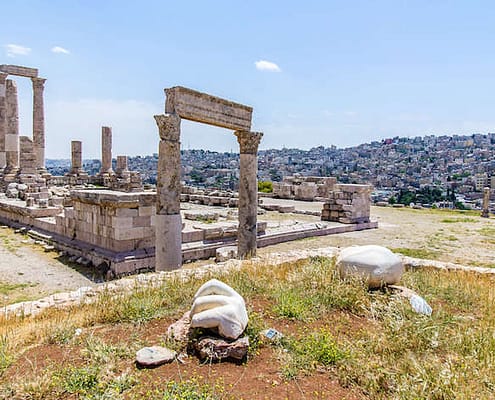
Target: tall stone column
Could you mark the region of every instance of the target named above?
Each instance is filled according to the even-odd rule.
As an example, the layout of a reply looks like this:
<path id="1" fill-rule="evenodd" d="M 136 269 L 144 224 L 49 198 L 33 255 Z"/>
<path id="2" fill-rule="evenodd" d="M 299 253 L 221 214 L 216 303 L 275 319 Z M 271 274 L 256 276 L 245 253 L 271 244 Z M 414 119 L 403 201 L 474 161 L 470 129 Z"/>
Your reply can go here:
<path id="1" fill-rule="evenodd" d="M 76 175 L 80 173 L 82 170 L 82 143 L 81 141 L 77 141 L 73 140 L 75 141 L 71 141 L 71 169 L 70 174 Z"/>
<path id="2" fill-rule="evenodd" d="M 112 163 L 112 131 L 111 127 L 102 127 L 102 137 L 101 141 L 102 145 L 102 154 L 100 174 L 113 174 Z"/>
<path id="3" fill-rule="evenodd" d="M 156 240 L 155 247 L 155 271 L 162 271 L 180 268 L 182 264 L 182 224 L 180 212 L 180 194 L 181 190 L 180 179 L 180 117 L 176 114 L 154 115 L 159 131 L 160 138 L 159 147 L 159 154 L 157 174 L 157 195 L 155 233 Z"/>
<path id="4" fill-rule="evenodd" d="M 6 132 L 7 128 L 7 124 L 6 109 L 7 109 L 6 102 L 6 79 L 8 75 L 7 73 L 0 72 L 0 171 L 3 170 L 6 164 L 5 141 Z"/>
<path id="5" fill-rule="evenodd" d="M 489 213 L 490 193 L 490 189 L 489 187 L 485 187 L 483 190 L 483 195 L 482 212 L 481 217 L 488 218 L 489 218 Z"/>
<path id="6" fill-rule="evenodd" d="M 240 148 L 240 169 L 239 192 L 239 209 L 238 214 L 239 218 L 238 237 L 238 256 L 241 258 L 249 258 L 256 255 L 257 243 L 257 215 L 258 199 L 257 194 L 258 190 L 257 183 L 257 153 L 259 144 L 263 134 L 259 132 L 239 131 L 235 131 Z"/>
<path id="7" fill-rule="evenodd" d="M 6 160 L 5 173 L 11 173 L 16 171 L 19 166 L 19 127 L 18 104 L 18 96 L 17 87 L 15 81 L 8 79 L 6 81 L 6 104 L 7 128 L 5 136 L 5 148 Z"/>
<path id="8" fill-rule="evenodd" d="M 42 78 L 31 78 L 33 86 L 33 144 L 36 161 L 36 165 L 37 169 L 45 170 L 45 134 L 44 111 L 44 99 L 43 94 L 44 90 L 44 86 L 46 79 Z"/>

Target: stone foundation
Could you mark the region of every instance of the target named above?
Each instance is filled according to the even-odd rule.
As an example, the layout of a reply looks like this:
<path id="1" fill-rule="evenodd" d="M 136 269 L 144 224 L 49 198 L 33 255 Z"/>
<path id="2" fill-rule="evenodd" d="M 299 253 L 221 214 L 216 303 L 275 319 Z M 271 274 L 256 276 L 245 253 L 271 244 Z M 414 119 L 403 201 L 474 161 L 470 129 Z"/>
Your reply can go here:
<path id="1" fill-rule="evenodd" d="M 290 176 L 284 178 L 282 182 L 273 182 L 273 197 L 284 199 L 290 199 L 308 201 L 320 200 L 323 198 L 328 198 L 330 193 L 332 192 L 337 181 L 335 177 L 318 177 L 310 176 L 306 177 Z"/>
<path id="2" fill-rule="evenodd" d="M 333 221 L 347 224 L 366 223 L 370 221 L 370 209 L 371 201 L 370 197 L 372 189 L 370 185 L 338 184 L 334 186 L 334 191 L 330 193 L 328 199 L 324 204 L 321 217 L 321 221 Z"/>

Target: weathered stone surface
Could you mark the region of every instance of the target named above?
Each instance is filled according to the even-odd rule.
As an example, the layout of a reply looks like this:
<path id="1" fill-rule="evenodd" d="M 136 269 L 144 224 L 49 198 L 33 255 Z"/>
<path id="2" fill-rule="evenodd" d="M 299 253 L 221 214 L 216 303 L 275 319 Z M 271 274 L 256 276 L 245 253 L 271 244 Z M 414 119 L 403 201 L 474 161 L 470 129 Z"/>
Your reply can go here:
<path id="1" fill-rule="evenodd" d="M 167 328 L 166 336 L 169 340 L 173 340 L 181 343 L 186 344 L 189 338 L 191 318 L 190 320 L 190 313 L 188 310 L 181 318 Z"/>
<path id="2" fill-rule="evenodd" d="M 181 214 L 175 214 L 169 215 L 163 214 L 157 214 L 155 217 L 155 234 L 156 238 L 155 243 L 155 271 L 165 271 L 180 268 L 182 264 L 182 252 L 181 248 L 182 242 L 182 237 L 181 233 L 182 229 Z"/>
<path id="3" fill-rule="evenodd" d="M 404 271 L 404 267 L 401 258 L 385 247 L 373 245 L 367 245 L 365 246 L 354 246 L 343 249 L 338 256 L 336 265 L 340 275 L 344 278 L 351 276 L 361 276 L 366 280 L 370 288 L 374 288 L 379 287 L 385 284 L 395 284 L 399 281 Z"/>
<path id="4" fill-rule="evenodd" d="M 482 211 L 481 216 L 485 218 L 489 218 L 489 214 L 490 194 L 490 189 L 489 187 L 485 187 L 483 191 L 483 196 Z"/>
<path id="5" fill-rule="evenodd" d="M 191 328 L 198 328 L 217 329 L 219 334 L 224 338 L 233 339 L 237 339 L 244 331 L 248 322 L 248 317 L 244 300 L 234 289 L 222 282 L 215 279 L 212 279 L 201 286 L 195 295 L 190 314 L 191 316 Z"/>
<path id="6" fill-rule="evenodd" d="M 179 115 L 182 118 L 234 130 L 248 130 L 251 128 L 252 108 L 250 107 L 183 87 L 177 86 L 165 90 L 166 96 L 166 105 L 165 112 Z"/>
<path id="7" fill-rule="evenodd" d="M 7 108 L 6 112 L 7 120 L 7 130 L 5 136 L 6 172 L 7 173 L 18 168 L 19 166 L 19 129 L 18 106 L 18 96 L 16 82 L 8 79 L 6 82 L 6 104 Z"/>
<path id="8" fill-rule="evenodd" d="M 229 359 L 241 360 L 246 357 L 249 347 L 249 338 L 246 336 L 243 337 L 231 342 L 220 338 L 210 337 L 203 337 L 194 343 L 194 347 L 201 359 L 207 359 L 213 361 L 219 361 Z"/>
<path id="9" fill-rule="evenodd" d="M 150 347 L 146 347 L 139 350 L 136 354 L 136 361 L 139 365 L 152 367 L 172 362 L 176 357 L 176 352 L 165 347 L 157 346 Z"/>
<path id="10" fill-rule="evenodd" d="M 5 138 L 7 130 L 7 113 L 6 90 L 6 79 L 8 74 L 0 72 L 0 169 L 4 168 L 6 164 L 5 142 Z"/>
<path id="11" fill-rule="evenodd" d="M 7 65 L 3 64 L 5 65 L 0 65 L 0 71 L 10 75 L 15 75 L 24 77 L 35 78 L 38 76 L 38 69 L 21 66 L 13 65 Z"/>
<path id="12" fill-rule="evenodd" d="M 44 90 L 44 86 L 46 79 L 42 78 L 32 77 L 33 93 L 33 149 L 35 156 L 35 165 L 37 169 L 44 169 L 45 165 L 45 133 L 44 110 L 44 99 L 43 94 Z"/>
<path id="13" fill-rule="evenodd" d="M 230 259 L 238 258 L 237 257 L 237 247 L 235 246 L 224 246 L 226 247 L 221 247 L 217 249 L 216 250 L 215 257 L 215 261 L 218 262 L 224 262 Z"/>
<path id="14" fill-rule="evenodd" d="M 257 179 L 257 149 L 263 134 L 258 132 L 235 131 L 240 148 L 240 167 L 239 190 L 239 209 L 238 252 L 238 256 L 242 258 L 248 258 L 256 255 L 257 215 L 258 200 Z"/>
<path id="15" fill-rule="evenodd" d="M 112 163 L 112 128 L 104 126 L 102 128 L 101 140 L 102 150 L 102 154 L 100 174 L 113 174 Z"/>

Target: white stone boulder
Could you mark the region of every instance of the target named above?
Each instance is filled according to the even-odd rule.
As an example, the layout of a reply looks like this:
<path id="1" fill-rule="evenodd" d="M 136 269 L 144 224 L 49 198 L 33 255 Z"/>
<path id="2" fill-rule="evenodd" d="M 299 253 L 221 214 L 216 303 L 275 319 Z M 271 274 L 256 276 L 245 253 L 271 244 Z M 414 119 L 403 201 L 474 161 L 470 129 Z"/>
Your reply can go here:
<path id="1" fill-rule="evenodd" d="M 395 284 L 399 282 L 404 271 L 404 267 L 401 258 L 385 247 L 374 245 L 367 245 L 363 246 L 354 246 L 343 249 L 339 254 L 337 260 L 336 265 L 341 277 L 344 278 L 350 276 L 359 276 L 365 278 L 370 288 L 376 288 L 388 284 Z"/>
<path id="2" fill-rule="evenodd" d="M 229 339 L 237 339 L 244 331 L 248 322 L 248 316 L 244 300 L 236 291 L 226 284 L 216 279 L 212 279 L 201 286 L 195 295 L 192 307 L 190 313 L 192 328 L 198 328 L 217 329 L 220 336 Z"/>

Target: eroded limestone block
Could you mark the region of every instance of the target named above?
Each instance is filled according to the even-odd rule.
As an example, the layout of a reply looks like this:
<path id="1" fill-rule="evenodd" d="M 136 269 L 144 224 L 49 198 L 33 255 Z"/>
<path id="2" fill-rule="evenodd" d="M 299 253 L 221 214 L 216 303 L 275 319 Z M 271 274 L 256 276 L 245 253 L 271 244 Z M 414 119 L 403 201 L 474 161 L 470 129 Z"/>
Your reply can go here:
<path id="1" fill-rule="evenodd" d="M 217 329 L 219 334 L 224 338 L 233 339 L 237 339 L 244 331 L 248 322 L 248 317 L 244 300 L 236 291 L 226 284 L 216 279 L 212 279 L 201 286 L 195 295 L 192 307 L 190 312 L 192 328 L 200 328 Z"/>
<path id="2" fill-rule="evenodd" d="M 336 266 L 342 278 L 354 275 L 357 275 L 365 278 L 370 288 L 376 288 L 386 284 L 395 284 L 399 281 L 404 271 L 404 267 L 400 257 L 395 254 L 385 247 L 374 245 L 368 245 L 364 246 L 354 246 L 343 249 L 338 256 Z"/>
<path id="3" fill-rule="evenodd" d="M 245 336 L 234 341 L 226 341 L 220 338 L 208 337 L 204 337 L 195 342 L 194 347 L 201 359 L 207 359 L 213 361 L 220 361 L 224 359 L 230 359 L 242 360 L 247 354 L 249 347 L 249 338 Z"/>

